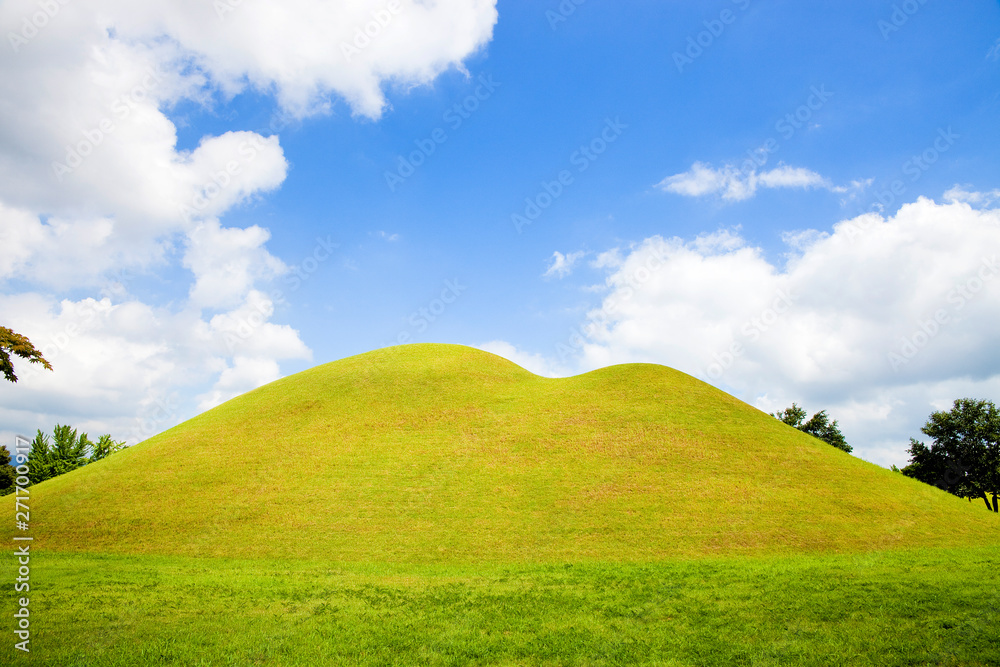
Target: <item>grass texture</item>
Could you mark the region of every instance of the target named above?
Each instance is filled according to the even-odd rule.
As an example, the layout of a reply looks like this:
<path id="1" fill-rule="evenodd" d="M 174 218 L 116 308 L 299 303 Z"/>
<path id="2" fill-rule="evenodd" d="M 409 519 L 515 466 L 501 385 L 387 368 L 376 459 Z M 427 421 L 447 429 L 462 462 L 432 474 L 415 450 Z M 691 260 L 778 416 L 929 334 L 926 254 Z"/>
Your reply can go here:
<path id="1" fill-rule="evenodd" d="M 1000 520 L 986 509 L 841 452 L 688 375 L 657 365 L 620 365 L 565 379 L 540 378 L 497 356 L 462 346 L 414 345 L 382 350 L 319 366 L 252 391 L 112 457 L 30 488 L 31 524 L 37 549 L 50 551 L 377 563 L 456 564 L 646 563 L 672 558 L 842 553 L 922 547 L 974 547 L 1000 544 Z M 12 521 L 5 523 L 8 541 L 14 532 Z"/>
<path id="2" fill-rule="evenodd" d="M 94 667 L 164 665 L 382 666 L 550 665 L 769 666 L 1000 666 L 1000 573 L 996 549 L 966 549 L 874 552 L 868 554 L 695 560 L 625 565 L 618 563 L 494 566 L 419 565 L 385 566 L 292 561 L 43 553 L 33 559 L 31 654 L 15 652 L 9 639 L 0 645 L 0 664 Z M 11 609 L 13 593 L 5 586 L 0 594 L 4 608 Z"/>

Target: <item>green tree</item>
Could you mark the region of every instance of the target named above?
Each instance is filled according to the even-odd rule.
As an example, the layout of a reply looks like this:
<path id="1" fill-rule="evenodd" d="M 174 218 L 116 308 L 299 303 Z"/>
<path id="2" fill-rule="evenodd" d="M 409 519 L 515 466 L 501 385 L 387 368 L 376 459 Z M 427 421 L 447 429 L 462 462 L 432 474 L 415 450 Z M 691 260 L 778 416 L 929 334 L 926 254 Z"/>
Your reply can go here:
<path id="1" fill-rule="evenodd" d="M 126 448 L 126 443 L 112 440 L 110 433 L 100 436 L 97 443 L 92 444 L 88 462 L 96 462 Z"/>
<path id="2" fill-rule="evenodd" d="M 10 464 L 11 456 L 9 450 L 4 446 L 0 446 L 0 495 L 8 495 L 14 491 L 16 474 L 15 468 Z"/>
<path id="3" fill-rule="evenodd" d="M 18 378 L 15 374 L 11 358 L 11 354 L 27 360 L 31 363 L 41 363 L 47 370 L 52 370 L 52 366 L 33 345 L 28 338 L 5 327 L 0 327 L 0 369 L 6 380 L 16 383 Z"/>
<path id="4" fill-rule="evenodd" d="M 96 444 L 90 441 L 86 433 L 80 434 L 69 426 L 57 424 L 53 431 L 53 437 L 51 442 L 48 435 L 39 430 L 32 442 L 27 462 L 31 483 L 36 484 L 83 466 L 103 459 L 125 448 L 125 442 L 114 441 L 109 434 L 101 435 Z"/>
<path id="5" fill-rule="evenodd" d="M 806 421 L 807 411 L 793 403 L 791 407 L 770 415 L 797 429 L 814 436 L 843 451 L 850 453 L 854 450 L 847 442 L 840 430 L 836 420 L 831 422 L 825 410 L 816 413 Z"/>
<path id="6" fill-rule="evenodd" d="M 954 401 L 953 410 L 933 412 L 921 432 L 933 439 L 930 446 L 911 437 L 909 451 L 910 463 L 900 471 L 908 476 L 938 487 L 960 497 L 971 499 L 982 498 L 988 509 L 998 513 L 998 496 L 1000 492 L 1000 410 L 990 401 L 965 398 Z"/>
<path id="7" fill-rule="evenodd" d="M 33 485 L 63 474 L 87 464 L 87 451 L 91 444 L 86 434 L 77 435 L 77 430 L 67 425 L 56 425 L 53 432 L 53 439 L 50 444 L 48 435 L 38 430 L 32 444 L 27 463 L 30 471 L 29 475 Z"/>

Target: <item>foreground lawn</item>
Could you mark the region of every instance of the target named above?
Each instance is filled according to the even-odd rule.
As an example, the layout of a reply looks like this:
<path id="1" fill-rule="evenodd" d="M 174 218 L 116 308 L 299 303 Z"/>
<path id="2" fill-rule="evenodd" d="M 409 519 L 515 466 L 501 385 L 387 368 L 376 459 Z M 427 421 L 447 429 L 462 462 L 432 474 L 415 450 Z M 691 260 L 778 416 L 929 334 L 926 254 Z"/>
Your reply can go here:
<path id="1" fill-rule="evenodd" d="M 485 566 L 372 566 L 323 563 L 84 555 L 40 552 L 32 557 L 31 655 L 14 651 L 11 629 L 15 598 L 11 585 L 3 585 L 4 631 L 0 665 L 434 665 L 1000 665 L 1000 556 L 995 548 L 766 559 L 678 561 L 645 565 Z M 15 565 L 8 555 L 3 562 L 6 579 L 13 582 Z"/>

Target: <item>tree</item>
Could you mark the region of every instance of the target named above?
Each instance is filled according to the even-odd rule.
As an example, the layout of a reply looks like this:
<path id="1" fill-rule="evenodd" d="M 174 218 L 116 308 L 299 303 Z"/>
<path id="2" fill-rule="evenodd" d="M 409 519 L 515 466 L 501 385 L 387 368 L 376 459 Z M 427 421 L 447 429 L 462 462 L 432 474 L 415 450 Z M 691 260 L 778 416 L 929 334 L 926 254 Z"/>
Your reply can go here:
<path id="1" fill-rule="evenodd" d="M 921 432 L 933 439 L 930 446 L 911 438 L 909 450 L 910 462 L 901 472 L 910 477 L 938 487 L 955 495 L 969 499 L 982 498 L 988 509 L 998 513 L 998 496 L 1000 492 L 1000 410 L 990 401 L 965 398 L 954 401 L 953 410 L 933 412 Z"/>
<path id="2" fill-rule="evenodd" d="M 53 434 L 53 441 L 50 445 L 49 436 L 38 430 L 36 436 L 32 442 L 27 462 L 30 478 L 33 484 L 67 473 L 86 464 L 87 460 L 86 452 L 91 443 L 85 433 L 78 437 L 77 431 L 69 426 L 56 425 Z"/>
<path id="3" fill-rule="evenodd" d="M 126 448 L 125 441 L 120 442 L 112 440 L 110 434 L 105 434 L 100 437 L 97 443 L 92 445 L 88 463 L 104 459 L 113 454 Z"/>
<path id="4" fill-rule="evenodd" d="M 31 363 L 39 363 L 49 370 L 53 370 L 51 365 L 34 346 L 28 338 L 5 327 L 0 327 L 0 368 L 6 380 L 16 383 L 18 378 L 15 373 L 11 359 L 11 354 L 27 360 Z"/>
<path id="5" fill-rule="evenodd" d="M 65 425 L 57 425 L 53 431 L 53 437 L 51 443 L 48 435 L 39 430 L 32 442 L 27 462 L 31 483 L 35 484 L 108 457 L 126 447 L 125 442 L 114 441 L 109 434 L 101 435 L 96 444 L 90 441 L 86 433 L 78 435 L 77 430 Z"/>
<path id="6" fill-rule="evenodd" d="M 15 468 L 10 463 L 11 456 L 9 450 L 4 446 L 0 446 L 0 495 L 7 495 L 14 491 L 16 475 Z"/>
<path id="7" fill-rule="evenodd" d="M 791 407 L 773 414 L 772 416 L 789 425 L 813 436 L 847 453 L 851 453 L 853 449 L 847 442 L 840 430 L 836 420 L 831 422 L 825 410 L 815 413 L 810 419 L 806 420 L 807 412 L 802 408 L 793 403 Z"/>

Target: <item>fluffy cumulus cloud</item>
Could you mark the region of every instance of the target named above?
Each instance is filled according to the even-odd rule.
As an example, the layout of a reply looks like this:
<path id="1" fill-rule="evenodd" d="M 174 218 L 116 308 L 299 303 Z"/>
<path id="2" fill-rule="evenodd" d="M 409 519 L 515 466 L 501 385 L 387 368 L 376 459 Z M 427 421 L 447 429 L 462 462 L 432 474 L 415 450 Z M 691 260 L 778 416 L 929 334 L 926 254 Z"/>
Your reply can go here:
<path id="1" fill-rule="evenodd" d="M 738 168 L 732 165 L 715 168 L 700 162 L 695 162 L 688 171 L 670 176 L 657 184 L 658 188 L 671 193 L 692 197 L 716 195 L 727 201 L 739 201 L 751 198 L 756 194 L 759 188 L 793 188 L 804 189 L 819 188 L 842 194 L 863 187 L 863 183 L 853 183 L 849 186 L 835 186 L 827 179 L 817 173 L 805 168 L 780 165 L 771 170 L 763 171 L 752 169 Z"/>
<path id="2" fill-rule="evenodd" d="M 745 241 L 736 230 L 726 230 L 688 240 L 655 236 L 634 246 L 605 252 L 592 265 L 607 272 L 602 301 L 548 362 L 494 342 L 490 350 L 539 367 L 570 366 L 577 372 L 617 363 L 650 362 L 672 366 L 721 387 L 769 412 L 796 402 L 813 411 L 827 409 L 839 420 L 858 455 L 884 465 L 905 463 L 905 446 L 932 410 L 949 408 L 954 399 L 966 396 L 995 399 L 1000 393 L 1000 351 L 996 344 L 996 326 L 1000 319 L 1000 210 L 960 202 L 940 203 L 922 198 L 887 218 L 872 214 L 840 222 L 828 234 L 815 231 L 789 235 L 788 255 L 779 263 Z"/>
<path id="3" fill-rule="evenodd" d="M 385 82 L 406 87 L 427 82 L 489 41 L 497 15 L 493 0 L 446 0 L 430 4 L 409 0 L 341 2 L 298 0 L 280 4 L 219 2 L 134 3 L 112 0 L 48 3 L 46 11 L 34 0 L 11 0 L 0 5 L 0 34 L 8 36 L 0 64 L 0 144 L 0 224 L 18 240 L 16 262 L 29 266 L 43 248 L 64 244 L 72 250 L 80 240 L 117 263 L 144 263 L 163 255 L 163 237 L 186 230 L 195 220 L 212 217 L 282 183 L 287 167 L 277 136 L 243 131 L 205 137 L 194 151 L 178 150 L 176 129 L 167 114 L 173 105 L 184 100 L 207 104 L 249 89 L 274 93 L 287 113 L 300 116 L 326 112 L 337 98 L 345 100 L 354 113 L 376 119 L 385 108 Z M 82 266 L 78 278 L 89 278 Z"/>
<path id="4" fill-rule="evenodd" d="M 0 297 L 0 308 L 7 326 L 29 336 L 55 368 L 51 372 L 38 365 L 18 365 L 19 383 L 0 385 L 0 423 L 49 430 L 56 420 L 66 420 L 85 430 L 107 432 L 134 443 L 172 425 L 196 407 L 204 409 L 276 378 L 277 362 L 284 359 L 311 359 L 310 351 L 291 327 L 271 322 L 276 307 L 271 298 L 252 290 L 238 308 L 214 316 L 207 322 L 193 307 L 177 311 L 164 307 L 155 307 L 128 298 L 117 303 L 112 297 L 59 300 L 32 292 Z M 211 387 L 196 406 L 183 397 L 205 385 Z"/>
<path id="5" fill-rule="evenodd" d="M 902 207 L 893 218 L 868 215 L 838 223 L 831 233 L 799 238 L 799 247 L 782 267 L 732 233 L 718 234 L 691 242 L 654 237 L 633 248 L 607 280 L 608 294 L 600 308 L 589 315 L 581 351 L 584 368 L 629 361 L 659 361 L 732 390 L 768 409 L 795 400 L 815 408 L 832 407 L 860 435 L 896 417 L 918 423 L 929 407 L 960 395 L 939 393 L 942 388 L 997 386 L 1000 375 L 1000 353 L 995 346 L 995 326 L 1000 316 L 1000 211 L 922 200 Z M 876 459 L 891 455 L 873 448 L 867 454 Z"/>
<path id="6" fill-rule="evenodd" d="M 196 276 L 190 291 L 191 304 L 201 307 L 223 308 L 238 305 L 258 280 L 266 280 L 288 272 L 286 265 L 266 251 L 263 246 L 270 236 L 269 232 L 257 226 L 252 226 L 246 229 L 224 228 L 214 219 L 200 224 L 189 232 L 187 252 L 182 263 Z"/>
<path id="7" fill-rule="evenodd" d="M 269 230 L 229 228 L 220 221 L 226 213 L 282 186 L 289 168 L 278 135 L 282 122 L 254 131 L 238 129 L 204 137 L 193 147 L 181 147 L 171 113 L 178 104 L 213 106 L 247 90 L 274 96 L 285 117 L 300 118 L 329 112 L 344 103 L 353 114 L 375 120 L 386 110 L 386 85 L 404 88 L 428 82 L 489 42 L 497 16 L 494 0 L 361 0 L 354 2 L 300 0 L 278 3 L 182 0 L 168 3 L 138 3 L 121 0 L 10 0 L 0 4 L 0 100 L 0 285 L 4 323 L 49 346 L 57 374 L 31 372 L 14 391 L 3 386 L 4 423 L 32 423 L 58 415 L 136 432 L 130 423 L 143 414 L 149 424 L 168 425 L 179 408 L 165 406 L 174 388 L 208 386 L 198 407 L 209 406 L 279 375 L 278 360 L 310 356 L 295 330 L 273 322 L 278 299 L 267 295 L 266 283 L 288 269 L 265 249 Z M 177 262 L 191 273 L 187 300 L 164 306 L 141 303 L 115 275 L 148 276 L 175 270 Z M 73 299 L 59 298 L 72 288 Z"/>

